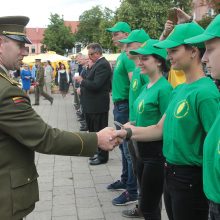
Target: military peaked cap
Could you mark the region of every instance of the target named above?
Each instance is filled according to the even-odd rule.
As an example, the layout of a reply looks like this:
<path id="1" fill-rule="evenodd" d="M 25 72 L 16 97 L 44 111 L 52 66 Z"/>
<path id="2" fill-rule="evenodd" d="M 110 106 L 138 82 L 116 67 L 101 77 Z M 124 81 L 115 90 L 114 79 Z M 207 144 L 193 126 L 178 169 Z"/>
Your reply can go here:
<path id="1" fill-rule="evenodd" d="M 30 44 L 31 44 L 31 42 L 28 38 L 25 33 L 25 27 L 29 21 L 29 18 L 25 16 L 6 16 L 4 17 L 0 17 L 0 34 L 5 36 L 11 39 L 25 43 Z"/>

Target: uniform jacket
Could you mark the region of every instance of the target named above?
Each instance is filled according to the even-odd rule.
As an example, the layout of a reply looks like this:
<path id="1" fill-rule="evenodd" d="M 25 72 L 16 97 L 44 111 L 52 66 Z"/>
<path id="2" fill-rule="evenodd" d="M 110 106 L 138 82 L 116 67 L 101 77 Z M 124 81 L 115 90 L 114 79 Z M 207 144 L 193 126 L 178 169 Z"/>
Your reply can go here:
<path id="1" fill-rule="evenodd" d="M 0 220 L 18 220 L 29 214 L 34 208 L 35 204 L 39 199 L 37 178 L 38 174 L 34 163 L 35 151 L 46 154 L 69 155 L 77 155 L 88 156 L 93 155 L 97 148 L 97 138 L 95 133 L 83 133 L 85 134 L 63 131 L 51 127 L 43 121 L 39 115 L 32 109 L 29 99 L 18 86 L 16 82 L 10 80 L 3 71 L 4 70 L 0 69 Z"/>
<path id="2" fill-rule="evenodd" d="M 111 83 L 112 71 L 109 62 L 103 57 L 96 61 L 96 62 L 92 67 L 87 76 L 86 79 L 82 80 L 81 85 L 81 93 L 83 97 L 82 103 L 84 112 L 87 113 L 102 113 L 107 112 L 109 111 L 110 95 L 109 95 L 111 87 Z"/>
<path id="3" fill-rule="evenodd" d="M 44 70 L 43 66 L 39 65 L 41 66 L 37 67 L 36 72 L 36 82 L 38 82 L 40 87 L 43 87 L 45 82 L 44 79 Z"/>

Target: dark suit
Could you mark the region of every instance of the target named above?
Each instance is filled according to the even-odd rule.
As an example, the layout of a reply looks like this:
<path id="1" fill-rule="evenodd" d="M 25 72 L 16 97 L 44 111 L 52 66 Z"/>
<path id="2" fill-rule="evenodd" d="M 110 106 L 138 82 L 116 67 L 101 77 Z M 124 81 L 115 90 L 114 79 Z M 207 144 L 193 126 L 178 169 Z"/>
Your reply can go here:
<path id="1" fill-rule="evenodd" d="M 16 82 L 8 78 L 5 72 L 0 68 L 0 86 L 1 90 L 0 97 L 0 177 L 0 220 L 18 220 L 29 214 L 34 208 L 35 202 L 39 200 L 38 185 L 37 181 L 38 175 L 34 161 L 34 151 L 47 154 L 68 155 L 76 155 L 89 156 L 93 155 L 97 148 L 97 138 L 96 134 L 80 133 L 76 133 L 64 131 L 54 128 L 52 128 L 44 122 L 38 114 L 32 109 L 29 97 L 18 87 Z"/>
<path id="2" fill-rule="evenodd" d="M 83 97 L 82 102 L 84 112 L 86 117 L 86 121 L 88 126 L 89 131 L 97 132 L 103 128 L 108 126 L 108 116 L 110 100 L 110 94 L 112 71 L 109 62 L 103 57 L 96 61 L 96 62 L 92 67 L 87 75 L 86 79 L 82 80 L 81 85 L 81 92 Z M 98 155 L 99 159 L 103 162 L 108 162 L 108 152 L 98 149 Z"/>

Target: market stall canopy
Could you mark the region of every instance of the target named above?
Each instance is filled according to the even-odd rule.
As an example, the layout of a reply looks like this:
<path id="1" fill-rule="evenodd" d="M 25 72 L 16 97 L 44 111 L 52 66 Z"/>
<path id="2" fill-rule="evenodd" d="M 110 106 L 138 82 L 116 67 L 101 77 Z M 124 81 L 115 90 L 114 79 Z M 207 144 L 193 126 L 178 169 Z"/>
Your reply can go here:
<path id="1" fill-rule="evenodd" d="M 42 62 L 46 62 L 48 60 L 52 62 L 57 62 L 55 63 L 60 62 L 72 60 L 68 57 L 67 57 L 57 54 L 54 52 L 49 52 L 47 53 L 43 53 L 36 55 L 31 55 L 24 57 L 23 62 L 28 64 L 36 62 L 35 61 L 35 59 L 41 59 Z"/>

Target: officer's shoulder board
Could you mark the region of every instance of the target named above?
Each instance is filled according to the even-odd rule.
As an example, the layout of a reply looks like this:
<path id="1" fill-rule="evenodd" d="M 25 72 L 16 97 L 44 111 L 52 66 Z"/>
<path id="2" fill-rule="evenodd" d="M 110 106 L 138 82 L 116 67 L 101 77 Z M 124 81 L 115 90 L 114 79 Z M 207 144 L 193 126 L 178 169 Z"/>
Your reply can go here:
<path id="1" fill-rule="evenodd" d="M 18 82 L 14 80 L 9 78 L 8 76 L 3 73 L 0 72 L 0 77 L 4 78 L 5 79 L 13 85 L 15 85 L 19 86 L 19 83 Z"/>

